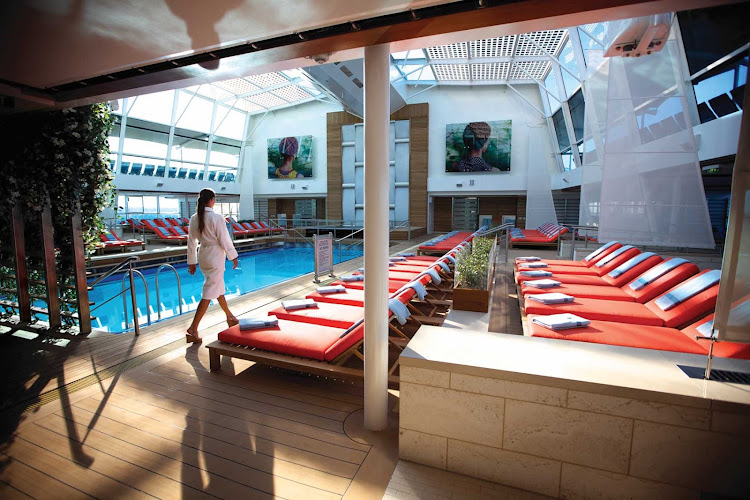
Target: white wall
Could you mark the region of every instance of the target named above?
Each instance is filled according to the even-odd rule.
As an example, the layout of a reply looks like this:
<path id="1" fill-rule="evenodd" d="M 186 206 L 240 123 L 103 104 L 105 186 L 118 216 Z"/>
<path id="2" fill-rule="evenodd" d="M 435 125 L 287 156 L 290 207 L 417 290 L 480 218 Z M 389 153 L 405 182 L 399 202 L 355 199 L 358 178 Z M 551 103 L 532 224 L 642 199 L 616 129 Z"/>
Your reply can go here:
<path id="1" fill-rule="evenodd" d="M 432 195 L 495 195 L 525 193 L 527 184 L 527 171 L 530 129 L 542 126 L 543 133 L 533 135 L 543 139 L 534 141 L 532 147 L 541 148 L 543 154 L 536 156 L 544 160 L 551 175 L 557 168 L 552 155 L 552 146 L 545 119 L 527 103 L 511 90 L 502 86 L 439 86 L 408 100 L 409 104 L 429 102 L 429 162 L 428 193 Z M 445 133 L 447 124 L 479 121 L 508 120 L 512 120 L 511 157 L 511 171 L 506 173 L 445 173 Z M 537 85 L 517 85 L 514 87 L 541 110 L 542 105 Z"/>
<path id="2" fill-rule="evenodd" d="M 270 112 L 263 118 L 262 114 L 252 118 L 248 126 L 250 131 L 258 125 L 247 143 L 240 184 L 241 202 L 240 209 L 242 217 L 252 218 L 253 201 L 254 197 L 268 198 L 291 197 L 317 197 L 326 196 L 327 186 L 326 114 L 331 112 L 342 111 L 342 106 L 316 101 L 298 106 Z M 267 140 L 273 138 L 312 135 L 313 177 L 295 180 L 268 179 L 267 170 Z"/>
<path id="3" fill-rule="evenodd" d="M 698 140 L 698 156 L 700 161 L 708 160 L 736 154 L 738 146 L 741 119 L 742 115 L 741 110 L 706 123 L 695 126 L 693 129 L 695 135 L 700 137 Z"/>

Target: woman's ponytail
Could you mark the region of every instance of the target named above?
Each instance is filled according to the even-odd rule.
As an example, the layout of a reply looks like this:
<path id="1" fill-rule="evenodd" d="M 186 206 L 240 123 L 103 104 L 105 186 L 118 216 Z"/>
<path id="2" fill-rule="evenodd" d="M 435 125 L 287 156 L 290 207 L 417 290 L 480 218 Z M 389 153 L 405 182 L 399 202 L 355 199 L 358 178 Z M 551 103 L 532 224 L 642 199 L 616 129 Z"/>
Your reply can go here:
<path id="1" fill-rule="evenodd" d="M 197 204 L 197 211 L 199 227 L 199 234 L 203 232 L 205 225 L 204 219 L 205 209 L 207 204 L 211 199 L 215 198 L 215 193 L 211 188 L 207 188 L 200 191 Z"/>

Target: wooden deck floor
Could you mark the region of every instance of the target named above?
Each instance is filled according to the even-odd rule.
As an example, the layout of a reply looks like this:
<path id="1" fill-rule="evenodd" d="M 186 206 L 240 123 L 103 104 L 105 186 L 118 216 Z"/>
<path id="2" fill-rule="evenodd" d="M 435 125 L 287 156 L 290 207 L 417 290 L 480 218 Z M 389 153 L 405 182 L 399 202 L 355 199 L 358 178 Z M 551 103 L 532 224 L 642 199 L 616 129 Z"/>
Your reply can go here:
<path id="1" fill-rule="evenodd" d="M 81 339 L 8 324 L 0 326 L 0 431 L 0 498 L 157 497 L 227 497 L 340 498 L 345 495 L 355 498 L 381 498 L 397 460 L 397 422 L 385 433 L 370 434 L 362 429 L 362 387 L 273 370 L 237 360 L 225 362 L 221 373 L 209 373 L 206 349 L 184 346 L 184 333 L 193 315 L 187 314 L 143 329 L 141 335 L 99 333 Z M 310 274 L 228 301 L 236 316 L 263 314 L 287 298 L 303 296 L 314 289 Z M 201 333 L 208 343 L 225 327 L 223 312 L 213 305 L 202 322 Z M 336 266 L 337 274 L 347 273 L 363 265 L 361 258 Z M 391 252 L 402 251 L 418 243 L 422 238 L 392 246 Z"/>

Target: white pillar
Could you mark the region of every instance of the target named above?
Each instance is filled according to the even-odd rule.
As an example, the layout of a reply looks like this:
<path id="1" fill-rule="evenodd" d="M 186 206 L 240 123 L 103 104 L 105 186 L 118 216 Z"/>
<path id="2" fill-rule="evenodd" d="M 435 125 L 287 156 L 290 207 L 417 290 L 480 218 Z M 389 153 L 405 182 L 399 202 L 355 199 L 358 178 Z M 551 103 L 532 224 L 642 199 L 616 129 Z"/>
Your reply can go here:
<path id="1" fill-rule="evenodd" d="M 364 111 L 365 157 L 364 210 L 365 236 L 364 249 L 365 285 L 365 335 L 364 339 L 365 361 L 364 425 L 368 430 L 379 431 L 387 427 L 388 373 L 388 324 L 387 320 L 389 228 L 389 170 L 390 76 L 389 45 L 383 44 L 364 48 Z"/>

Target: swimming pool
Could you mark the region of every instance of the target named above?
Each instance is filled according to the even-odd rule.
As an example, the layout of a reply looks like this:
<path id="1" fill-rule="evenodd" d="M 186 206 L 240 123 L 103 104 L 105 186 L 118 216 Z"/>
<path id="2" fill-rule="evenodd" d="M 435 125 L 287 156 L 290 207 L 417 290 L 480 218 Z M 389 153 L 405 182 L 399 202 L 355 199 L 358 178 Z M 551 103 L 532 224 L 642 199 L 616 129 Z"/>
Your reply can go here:
<path id="1" fill-rule="evenodd" d="M 225 263 L 225 282 L 227 298 L 247 293 L 314 271 L 314 252 L 311 244 L 297 243 L 286 243 L 282 246 L 239 254 L 239 267 L 233 271 L 230 260 Z M 152 324 L 158 320 L 160 311 L 162 320 L 180 314 L 178 305 L 181 299 L 183 313 L 195 310 L 201 297 L 203 277 L 199 270 L 193 277 L 188 273 L 187 264 L 174 265 L 180 277 L 182 297 L 178 297 L 177 279 L 171 270 L 163 269 L 159 274 L 159 303 L 157 303 L 155 280 L 156 268 L 142 270 L 148 284 L 149 296 L 149 308 Z M 116 333 L 132 330 L 132 310 L 130 293 L 126 291 L 125 298 L 130 329 L 126 328 L 122 297 L 117 298 L 95 309 L 91 314 L 96 317 L 92 324 L 94 329 Z M 122 273 L 99 284 L 90 293 L 90 300 L 96 304 L 92 309 L 121 292 Z M 136 276 L 135 283 L 138 307 L 139 324 L 144 327 L 148 322 L 146 297 L 142 281 Z M 362 256 L 363 250 L 361 245 L 352 248 L 348 245 L 341 248 L 341 262 Z M 335 247 L 333 252 L 335 264 L 339 263 L 339 248 Z"/>

